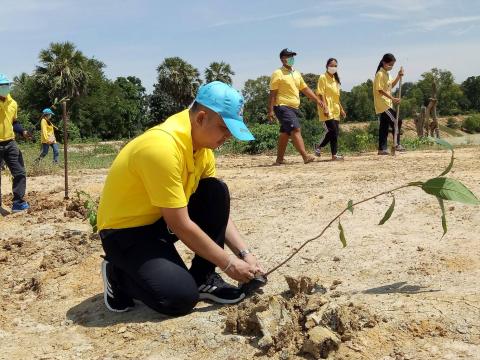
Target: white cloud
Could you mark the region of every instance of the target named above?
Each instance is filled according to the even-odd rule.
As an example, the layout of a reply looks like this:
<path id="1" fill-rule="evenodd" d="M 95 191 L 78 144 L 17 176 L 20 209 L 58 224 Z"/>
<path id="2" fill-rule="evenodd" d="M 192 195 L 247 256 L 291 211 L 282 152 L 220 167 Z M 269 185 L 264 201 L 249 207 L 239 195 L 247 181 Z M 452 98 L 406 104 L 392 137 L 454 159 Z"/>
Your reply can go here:
<path id="1" fill-rule="evenodd" d="M 417 23 L 415 26 L 421 29 L 428 31 L 436 30 L 438 28 L 453 25 L 459 24 L 480 22 L 480 16 L 465 16 L 461 17 L 450 17 L 439 19 L 439 18 Z"/>
<path id="2" fill-rule="evenodd" d="M 373 19 L 384 20 L 392 20 L 401 18 L 401 16 L 396 14 L 386 13 L 361 13 L 360 16 L 369 18 Z"/>
<path id="3" fill-rule="evenodd" d="M 311 9 L 312 8 L 305 8 L 303 9 L 299 9 L 292 11 L 288 12 L 262 16 L 252 17 L 245 17 L 236 19 L 232 19 L 223 21 L 210 25 L 209 27 L 217 27 L 229 25 L 233 25 L 250 23 L 259 22 L 281 18 L 287 17 L 298 14 L 303 13 Z"/>
<path id="4" fill-rule="evenodd" d="M 325 27 L 330 26 L 336 23 L 338 21 L 337 20 L 331 17 L 327 16 L 316 16 L 318 17 L 313 17 L 305 18 L 294 20 L 291 23 L 293 27 L 300 28 L 310 28 Z"/>

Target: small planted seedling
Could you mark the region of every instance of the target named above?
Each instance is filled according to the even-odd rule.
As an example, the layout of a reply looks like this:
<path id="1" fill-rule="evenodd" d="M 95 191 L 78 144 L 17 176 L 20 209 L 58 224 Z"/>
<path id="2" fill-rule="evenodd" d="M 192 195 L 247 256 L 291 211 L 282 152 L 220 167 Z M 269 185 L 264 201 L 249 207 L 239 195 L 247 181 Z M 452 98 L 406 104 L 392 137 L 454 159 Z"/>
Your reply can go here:
<path id="1" fill-rule="evenodd" d="M 480 205 L 480 200 L 464 185 L 459 181 L 444 176 L 449 173 L 453 166 L 454 160 L 454 151 L 453 146 L 444 140 L 437 138 L 427 138 L 431 141 L 448 148 L 451 152 L 451 158 L 449 164 L 442 173 L 435 177 L 426 181 L 415 181 L 380 193 L 363 200 L 354 203 L 352 200 L 348 201 L 347 207 L 331 220 L 318 235 L 305 241 L 283 261 L 270 270 L 266 272 L 265 276 L 267 276 L 281 267 L 291 260 L 297 253 L 309 243 L 321 237 L 332 224 L 338 220 L 339 238 L 344 248 L 347 244 L 344 229 L 340 221 L 340 217 L 347 211 L 353 212 L 355 206 L 385 195 L 389 195 L 393 198 L 391 204 L 380 221 L 379 225 L 385 224 L 391 217 L 395 208 L 395 198 L 394 193 L 402 189 L 410 187 L 417 187 L 423 190 L 427 194 L 435 196 L 438 200 L 441 212 L 441 221 L 443 232 L 442 239 L 447 231 L 447 224 L 444 204 L 444 200 L 456 201 L 461 203 L 473 205 Z"/>
<path id="2" fill-rule="evenodd" d="M 86 193 L 85 191 L 81 191 L 77 190 L 76 195 L 78 200 L 83 206 L 86 209 L 87 213 L 87 218 L 91 226 L 94 233 L 97 231 L 97 209 L 98 205 L 96 201 L 92 198 L 90 194 Z M 83 197 L 85 200 L 81 199 Z"/>

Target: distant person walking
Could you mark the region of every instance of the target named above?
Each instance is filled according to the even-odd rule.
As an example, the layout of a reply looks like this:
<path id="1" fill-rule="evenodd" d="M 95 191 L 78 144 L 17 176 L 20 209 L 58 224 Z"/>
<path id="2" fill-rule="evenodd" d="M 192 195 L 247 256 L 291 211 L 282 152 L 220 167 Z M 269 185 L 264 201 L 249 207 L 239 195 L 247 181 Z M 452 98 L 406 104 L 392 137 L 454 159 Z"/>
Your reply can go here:
<path id="1" fill-rule="evenodd" d="M 59 151 L 58 150 L 58 145 L 56 142 L 54 131 L 57 128 L 52 124 L 51 119 L 54 113 L 49 107 L 43 110 L 41 118 L 41 137 L 42 151 L 39 156 L 35 161 L 37 163 L 48 154 L 49 147 L 52 147 L 53 155 L 53 163 L 58 164 Z"/>
<path id="2" fill-rule="evenodd" d="M 0 73 L 0 163 L 4 161 L 11 173 L 13 178 L 12 187 L 13 197 L 12 212 L 19 212 L 29 209 L 29 205 L 24 199 L 26 188 L 26 173 L 22 154 L 15 140 L 15 133 L 20 134 L 27 139 L 29 136 L 28 132 L 24 130 L 22 126 L 17 120 L 17 113 L 18 107 L 17 102 L 10 96 L 11 86 L 11 82 L 5 75 Z"/>
<path id="3" fill-rule="evenodd" d="M 332 156 L 332 160 L 343 160 L 343 156 L 337 153 L 338 147 L 339 126 L 340 118 L 347 116 L 340 102 L 340 86 L 341 84 L 337 69 L 338 62 L 335 58 L 329 58 L 326 64 L 327 71 L 319 77 L 317 87 L 317 93 L 319 97 L 325 105 L 325 109 L 318 107 L 319 120 L 322 121 L 325 132 L 323 137 L 319 144 L 315 145 L 315 156 L 321 156 L 321 149 L 330 143 L 331 152 Z"/>
<path id="4" fill-rule="evenodd" d="M 393 108 L 393 104 L 399 104 L 401 99 L 392 96 L 392 88 L 394 88 L 404 74 L 403 68 L 400 69 L 396 78 L 392 81 L 389 74 L 393 67 L 396 61 L 394 55 L 387 53 L 382 58 L 377 68 L 373 86 L 373 91 L 375 111 L 379 118 L 379 138 L 378 155 L 388 155 L 387 143 L 389 128 L 391 126 L 393 134 L 397 113 Z M 405 152 L 405 148 L 400 143 L 400 132 L 403 120 L 399 119 L 398 124 L 397 145 L 395 150 L 401 152 Z"/>
<path id="5" fill-rule="evenodd" d="M 299 117 L 300 113 L 298 109 L 300 104 L 299 91 L 316 103 L 320 108 L 324 108 L 324 104 L 306 84 L 300 72 L 293 68 L 294 62 L 294 57 L 298 54 L 288 49 L 283 49 L 280 53 L 280 58 L 282 67 L 274 71 L 271 77 L 270 84 L 270 92 L 268 108 L 268 115 L 270 122 L 274 122 L 274 114 L 280 123 L 280 133 L 278 139 L 276 165 L 280 165 L 285 163 L 284 156 L 289 139 L 291 139 L 296 149 L 301 155 L 305 164 L 312 162 L 316 159 L 311 155 L 307 154 L 301 133 Z"/>

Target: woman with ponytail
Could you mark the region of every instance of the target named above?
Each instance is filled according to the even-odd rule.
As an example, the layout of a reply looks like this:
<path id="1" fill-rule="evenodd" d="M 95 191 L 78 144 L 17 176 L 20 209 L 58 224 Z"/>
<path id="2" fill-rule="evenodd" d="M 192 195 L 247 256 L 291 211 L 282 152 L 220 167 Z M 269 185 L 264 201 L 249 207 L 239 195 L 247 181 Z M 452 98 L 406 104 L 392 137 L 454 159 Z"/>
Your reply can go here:
<path id="1" fill-rule="evenodd" d="M 317 86 L 317 94 L 325 105 L 325 109 L 318 107 L 319 118 L 323 123 L 325 131 L 324 135 L 319 144 L 315 145 L 315 152 L 316 156 L 321 156 L 321 149 L 329 143 L 331 148 L 332 160 L 343 160 L 343 156 L 337 153 L 338 145 L 339 126 L 340 118 L 346 116 L 345 112 L 340 102 L 340 86 L 341 84 L 337 69 L 338 62 L 335 58 L 329 58 L 326 64 L 326 71 L 324 74 L 320 75 Z"/>
<path id="2" fill-rule="evenodd" d="M 397 114 L 393 108 L 393 104 L 398 105 L 401 99 L 392 96 L 392 88 L 394 88 L 404 74 L 402 67 L 400 69 L 396 78 L 392 81 L 389 74 L 393 67 L 396 61 L 394 55 L 387 53 L 382 58 L 377 68 L 373 86 L 373 91 L 375 111 L 379 118 L 380 123 L 379 128 L 379 140 L 378 155 L 388 155 L 387 146 L 389 127 L 391 127 L 393 134 Z M 405 148 L 400 143 L 400 132 L 402 124 L 401 118 L 398 121 L 398 130 L 396 151 L 404 152 Z"/>

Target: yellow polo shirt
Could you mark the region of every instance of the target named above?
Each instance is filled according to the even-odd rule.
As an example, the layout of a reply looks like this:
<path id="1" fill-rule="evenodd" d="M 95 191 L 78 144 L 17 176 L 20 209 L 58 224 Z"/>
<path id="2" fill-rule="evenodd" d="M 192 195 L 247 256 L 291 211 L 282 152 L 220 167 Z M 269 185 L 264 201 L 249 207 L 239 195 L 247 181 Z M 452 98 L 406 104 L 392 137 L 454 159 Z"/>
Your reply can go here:
<path id="1" fill-rule="evenodd" d="M 54 129 L 53 125 L 48 123 L 48 121 L 44 118 L 42 118 L 41 123 L 41 140 L 42 144 L 47 144 L 52 141 L 56 142 L 55 136 L 54 133 Z"/>
<path id="2" fill-rule="evenodd" d="M 376 73 L 373 86 L 373 93 L 375 110 L 376 114 L 382 113 L 388 109 L 392 107 L 392 100 L 385 96 L 379 93 L 379 90 L 382 90 L 387 93 L 391 94 L 392 85 L 392 81 L 388 73 L 385 69 L 382 68 Z"/>
<path id="3" fill-rule="evenodd" d="M 0 141 L 5 141 L 14 139 L 15 135 L 13 129 L 13 122 L 17 117 L 17 112 L 18 106 L 16 101 L 8 94 L 5 101 L 0 101 Z"/>
<path id="4" fill-rule="evenodd" d="M 307 87 L 307 85 L 299 71 L 292 69 L 292 71 L 284 67 L 283 68 L 278 69 L 272 74 L 270 82 L 270 90 L 278 90 L 277 96 L 274 104 L 275 106 L 279 105 L 286 106 L 298 109 L 300 102 L 299 92 Z"/>
<path id="5" fill-rule="evenodd" d="M 317 105 L 320 121 L 332 120 L 330 119 L 340 120 L 341 107 L 340 104 L 340 84 L 338 84 L 335 78 L 328 73 L 323 73 L 319 78 L 317 84 L 317 94 L 322 95 L 325 101 L 329 111 L 328 117 L 324 115 L 324 110 Z"/>
<path id="6" fill-rule="evenodd" d="M 215 176 L 215 160 L 212 149 L 201 149 L 193 152 L 190 117 L 188 109 L 169 117 L 165 122 L 150 129 L 127 144 L 120 152 L 110 168 L 99 204 L 97 223 L 98 230 L 127 228 L 152 224 L 162 217 L 161 208 L 179 208 L 186 207 L 190 197 L 197 189 L 200 179 Z"/>

